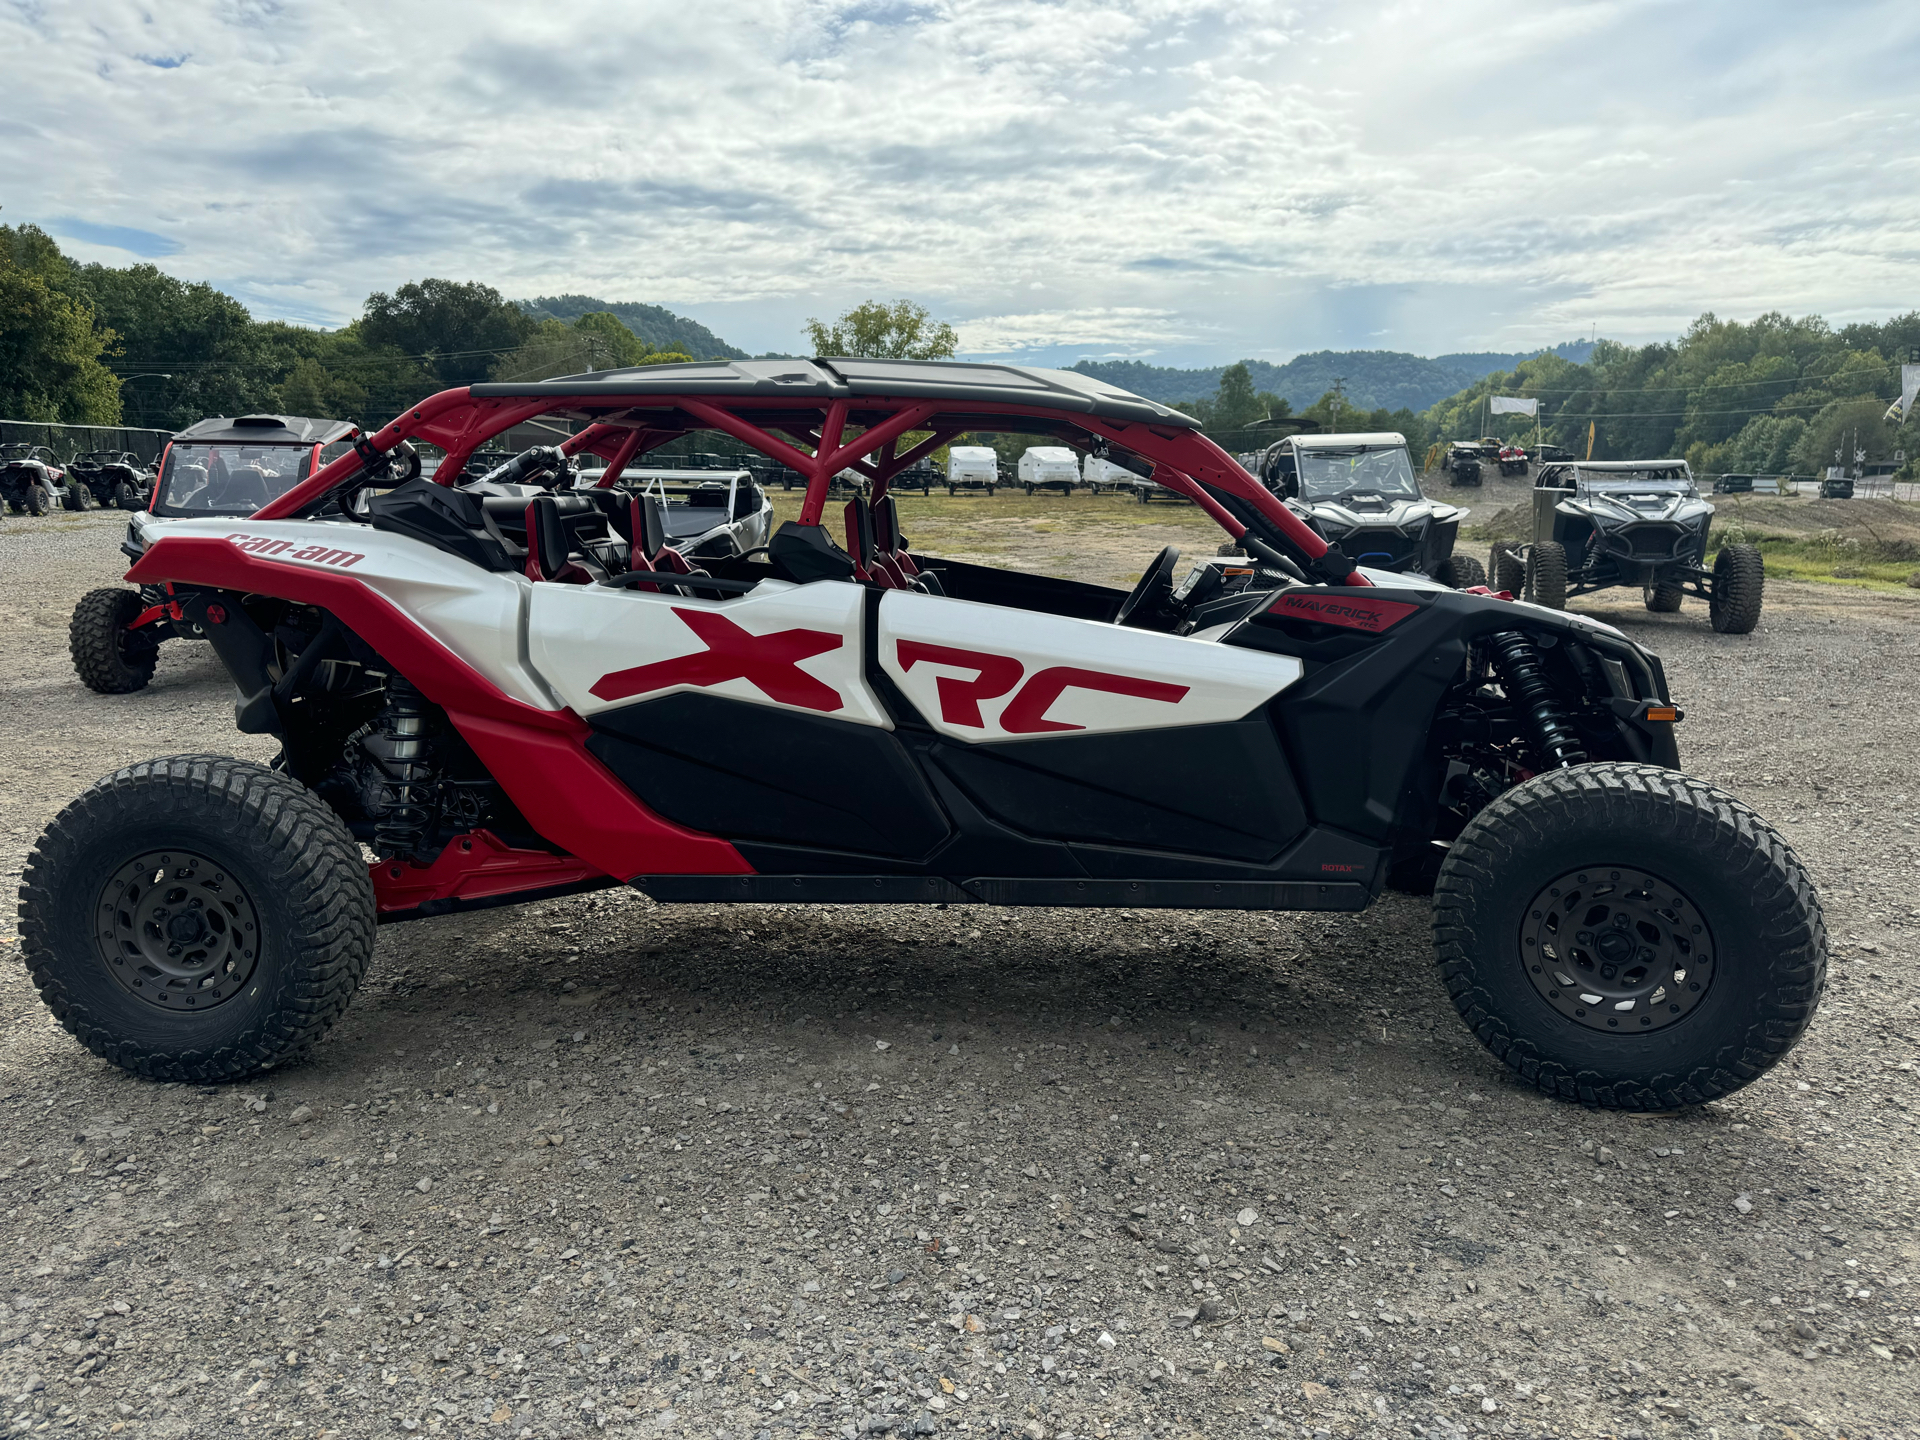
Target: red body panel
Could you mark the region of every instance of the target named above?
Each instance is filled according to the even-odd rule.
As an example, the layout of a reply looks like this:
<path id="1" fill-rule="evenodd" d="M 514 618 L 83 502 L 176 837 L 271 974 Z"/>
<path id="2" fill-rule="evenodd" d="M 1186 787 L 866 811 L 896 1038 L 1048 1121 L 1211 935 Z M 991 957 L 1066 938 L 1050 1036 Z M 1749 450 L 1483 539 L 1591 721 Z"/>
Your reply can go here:
<path id="1" fill-rule="evenodd" d="M 479 900 L 498 896 L 605 879 L 601 870 L 571 857 L 510 847 L 485 829 L 451 840 L 432 864 L 426 866 L 400 861 L 376 862 L 370 869 L 379 914 L 403 913 L 433 902 Z"/>
<path id="2" fill-rule="evenodd" d="M 624 881 L 638 874 L 751 874 L 753 869 L 727 841 L 682 828 L 651 812 L 584 748 L 589 727 L 573 712 L 541 710 L 505 695 L 380 595 L 355 578 L 247 554 L 223 539 L 177 536 L 160 539 L 126 575 L 134 585 L 172 581 L 261 594 L 326 608 L 394 665 L 428 698 L 440 706 L 504 791 L 543 837 L 610 877 Z"/>

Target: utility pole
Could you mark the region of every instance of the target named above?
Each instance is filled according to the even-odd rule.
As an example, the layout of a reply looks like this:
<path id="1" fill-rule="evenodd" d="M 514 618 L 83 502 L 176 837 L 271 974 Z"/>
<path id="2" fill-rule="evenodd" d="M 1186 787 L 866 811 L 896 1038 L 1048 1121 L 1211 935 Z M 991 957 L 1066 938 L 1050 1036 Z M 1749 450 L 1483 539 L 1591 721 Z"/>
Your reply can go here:
<path id="1" fill-rule="evenodd" d="M 1333 385 L 1333 399 L 1331 405 L 1331 416 L 1330 427 L 1333 432 L 1338 433 L 1338 414 L 1344 400 L 1344 391 L 1345 377 L 1335 377 Z"/>

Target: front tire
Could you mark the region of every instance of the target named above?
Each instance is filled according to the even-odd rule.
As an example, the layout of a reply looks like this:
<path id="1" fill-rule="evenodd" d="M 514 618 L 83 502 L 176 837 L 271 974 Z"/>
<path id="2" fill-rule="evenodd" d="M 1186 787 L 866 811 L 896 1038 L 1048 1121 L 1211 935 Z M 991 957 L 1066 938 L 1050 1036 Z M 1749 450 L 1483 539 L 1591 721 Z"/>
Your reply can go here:
<path id="1" fill-rule="evenodd" d="M 1524 593 L 1526 580 L 1524 563 L 1521 557 L 1515 553 L 1509 544 L 1497 542 L 1492 549 L 1488 568 L 1494 589 L 1518 597 Z"/>
<path id="2" fill-rule="evenodd" d="M 156 667 L 158 642 L 130 633 L 129 626 L 145 607 L 140 592 L 119 588 L 101 588 L 86 593 L 77 605 L 70 620 L 70 652 L 78 678 L 90 689 L 101 694 L 125 694 L 143 689 L 151 680 Z"/>
<path id="3" fill-rule="evenodd" d="M 1554 610 L 1565 610 L 1567 598 L 1567 560 L 1565 548 L 1557 542 L 1538 542 L 1528 549 L 1525 570 L 1526 598 L 1535 604 Z"/>
<path id="4" fill-rule="evenodd" d="M 364 973 L 374 945 L 375 901 L 366 866 L 348 829 L 324 803 L 290 777 L 249 762 L 209 754 L 154 760 L 121 770 L 82 793 L 49 824 L 29 858 L 20 893 L 20 938 L 29 973 L 51 1011 L 93 1053 L 148 1079 L 202 1083 L 234 1080 L 299 1059 L 343 1012 Z"/>
<path id="5" fill-rule="evenodd" d="M 1683 587 L 1677 584 L 1643 582 L 1644 605 L 1647 610 L 1654 613 L 1674 613 L 1681 609 L 1685 593 Z"/>
<path id="6" fill-rule="evenodd" d="M 1471 556 L 1456 553 L 1441 562 L 1436 568 L 1433 579 L 1456 590 L 1464 590 L 1487 585 L 1487 575 L 1480 563 Z"/>
<path id="7" fill-rule="evenodd" d="M 1503 795 L 1473 819 L 1449 852 L 1436 886 L 1434 928 L 1441 973 L 1458 1011 L 1483 1044 L 1521 1078 L 1551 1095 L 1609 1109 L 1657 1110 L 1704 1102 L 1746 1086 L 1785 1056 L 1809 1025 L 1824 987 L 1827 949 L 1822 908 L 1792 848 L 1753 811 L 1717 788 L 1674 771 L 1646 765 L 1610 763 L 1574 767 L 1537 776 Z"/>
<path id="8" fill-rule="evenodd" d="M 67 487 L 61 503 L 63 508 L 71 512 L 85 512 L 90 494 L 84 485 L 76 483 Z"/>
<path id="9" fill-rule="evenodd" d="M 1725 634 L 1746 634 L 1755 630 L 1762 608 L 1765 585 L 1764 561 L 1760 549 L 1752 544 L 1724 544 L 1718 553 L 1713 569 L 1709 600 L 1710 622 L 1714 631 Z"/>

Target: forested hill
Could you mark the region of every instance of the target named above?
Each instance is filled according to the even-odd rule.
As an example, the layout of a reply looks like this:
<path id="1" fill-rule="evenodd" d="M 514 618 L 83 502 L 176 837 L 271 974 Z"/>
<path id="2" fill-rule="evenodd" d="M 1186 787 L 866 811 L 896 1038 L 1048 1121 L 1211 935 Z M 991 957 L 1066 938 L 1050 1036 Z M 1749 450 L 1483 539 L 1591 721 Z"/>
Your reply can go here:
<path id="1" fill-rule="evenodd" d="M 569 323 L 590 312 L 610 312 L 639 338 L 657 351 L 677 351 L 697 359 L 746 358 L 747 352 L 730 345 L 697 322 L 655 305 L 637 302 L 610 302 L 584 295 L 572 294 L 515 302 L 523 311 L 537 319 L 550 318 Z"/>
<path id="2" fill-rule="evenodd" d="M 1461 391 L 1489 372 L 1509 369 L 1541 352 L 1499 353 L 1457 353 L 1431 358 L 1390 351 L 1319 351 L 1301 355 L 1281 366 L 1253 359 L 1246 362 L 1253 388 L 1280 396 L 1298 411 L 1307 407 L 1341 380 L 1348 403 L 1356 407 L 1421 410 Z M 1071 367 L 1159 402 L 1171 404 L 1214 396 L 1226 366 L 1190 369 L 1151 366 L 1137 361 L 1086 361 Z M 1575 363 L 1585 362 L 1592 348 L 1591 342 L 1571 342 L 1552 348 L 1552 353 Z"/>

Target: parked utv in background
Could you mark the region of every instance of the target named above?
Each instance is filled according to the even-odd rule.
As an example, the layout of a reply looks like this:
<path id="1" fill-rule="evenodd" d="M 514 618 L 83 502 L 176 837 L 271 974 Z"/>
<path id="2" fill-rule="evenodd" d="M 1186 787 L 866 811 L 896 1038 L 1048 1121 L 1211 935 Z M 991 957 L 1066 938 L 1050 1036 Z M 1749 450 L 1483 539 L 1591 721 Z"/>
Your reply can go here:
<path id="1" fill-rule="evenodd" d="M 65 469 L 59 465 L 48 446 L 23 443 L 0 444 L 0 494 L 10 512 L 41 516 L 56 505 L 69 510 L 85 509 L 85 494 L 68 485 Z"/>
<path id="2" fill-rule="evenodd" d="M 1571 461 L 1575 458 L 1571 450 L 1562 446 L 1543 442 L 1536 444 L 1531 453 L 1531 458 L 1535 463 L 1560 462 Z"/>
<path id="3" fill-rule="evenodd" d="M 1456 590 L 1485 585 L 1486 575 L 1477 559 L 1454 552 L 1459 525 L 1470 512 L 1424 497 L 1416 482 L 1404 437 L 1397 432 L 1297 435 L 1275 442 L 1259 459 L 1259 479 L 1305 517 L 1318 536 L 1339 547 L 1356 565 L 1389 572 L 1422 574 Z"/>
<path id="4" fill-rule="evenodd" d="M 1524 476 L 1528 473 L 1529 461 L 1528 451 L 1518 445 L 1504 445 L 1497 454 L 1499 472 L 1503 477 L 1516 476 Z"/>
<path id="5" fill-rule="evenodd" d="M 1649 461 L 1565 463 L 1543 466 L 1533 493 L 1533 540 L 1521 546 L 1497 542 L 1489 562 L 1495 587 L 1557 611 L 1573 596 L 1617 586 L 1640 585 L 1648 611 L 1675 612 L 1689 593 L 1707 599 L 1714 631 L 1740 635 L 1753 631 L 1763 606 L 1764 572 L 1761 551 L 1751 544 L 1723 544 L 1711 569 L 1704 562 L 1714 507 L 1700 496 L 1684 459 Z"/>
<path id="6" fill-rule="evenodd" d="M 100 507 L 136 512 L 146 507 L 156 475 L 155 467 L 138 459 L 131 451 L 90 451 L 76 456 L 67 467 L 69 479 L 78 487 L 83 485 Z"/>
<path id="7" fill-rule="evenodd" d="M 1470 485 L 1479 487 L 1483 482 L 1483 473 L 1478 445 L 1473 442 L 1463 442 L 1457 441 L 1450 444 L 1444 463 L 1444 468 L 1448 475 L 1450 484 L 1456 486 Z"/>
<path id="8" fill-rule="evenodd" d="M 135 506 L 163 518 L 186 519 L 248 516 L 308 478 L 314 471 L 343 452 L 357 428 L 345 421 L 291 416 L 258 415 L 204 420 L 174 435 L 163 453 L 150 505 Z M 121 694 L 144 689 L 154 673 L 159 645 L 169 638 L 202 638 L 205 627 L 185 619 L 163 585 L 140 588 L 106 587 L 87 592 L 77 604 L 70 621 L 70 651 L 79 679 L 101 694 Z M 143 552 L 139 529 L 133 525 L 121 549 L 136 563 Z"/>
<path id="9" fill-rule="evenodd" d="M 1835 475 L 1831 474 L 1820 481 L 1818 494 L 1823 499 L 1852 499 L 1854 494 L 1854 480 L 1844 475 Z"/>
<path id="10" fill-rule="evenodd" d="M 1723 474 L 1714 481 L 1711 492 L 1718 494 L 1744 494 L 1753 492 L 1756 476 L 1749 474 Z"/>

